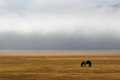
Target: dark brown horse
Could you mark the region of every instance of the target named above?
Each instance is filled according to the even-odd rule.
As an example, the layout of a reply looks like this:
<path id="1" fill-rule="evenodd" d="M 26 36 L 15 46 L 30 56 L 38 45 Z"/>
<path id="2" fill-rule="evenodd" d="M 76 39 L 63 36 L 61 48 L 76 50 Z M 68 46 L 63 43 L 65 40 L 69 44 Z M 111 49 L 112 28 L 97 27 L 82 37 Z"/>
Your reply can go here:
<path id="1" fill-rule="evenodd" d="M 87 60 L 88 61 L 82 61 L 81 66 L 82 68 L 84 64 L 85 68 L 86 67 L 86 63 L 87 65 L 88 63 L 90 68 L 92 66 L 91 61 Z"/>

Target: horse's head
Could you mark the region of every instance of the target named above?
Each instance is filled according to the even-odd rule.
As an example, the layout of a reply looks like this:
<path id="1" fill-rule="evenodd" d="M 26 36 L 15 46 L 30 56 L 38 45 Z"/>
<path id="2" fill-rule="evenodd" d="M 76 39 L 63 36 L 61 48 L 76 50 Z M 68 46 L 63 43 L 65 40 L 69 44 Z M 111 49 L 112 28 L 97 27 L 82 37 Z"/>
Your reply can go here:
<path id="1" fill-rule="evenodd" d="M 83 67 L 83 63 L 81 63 L 81 67 Z"/>

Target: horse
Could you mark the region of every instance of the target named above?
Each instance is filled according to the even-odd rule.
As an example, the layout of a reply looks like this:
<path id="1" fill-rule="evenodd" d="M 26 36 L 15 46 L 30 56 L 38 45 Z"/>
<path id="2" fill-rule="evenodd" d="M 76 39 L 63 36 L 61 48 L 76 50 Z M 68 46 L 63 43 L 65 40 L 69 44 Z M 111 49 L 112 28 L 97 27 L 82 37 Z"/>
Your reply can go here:
<path id="1" fill-rule="evenodd" d="M 88 61 L 82 61 L 81 66 L 82 68 L 84 64 L 85 68 L 86 67 L 86 63 L 87 65 L 88 63 L 90 68 L 92 65 L 91 61 L 87 60 Z"/>

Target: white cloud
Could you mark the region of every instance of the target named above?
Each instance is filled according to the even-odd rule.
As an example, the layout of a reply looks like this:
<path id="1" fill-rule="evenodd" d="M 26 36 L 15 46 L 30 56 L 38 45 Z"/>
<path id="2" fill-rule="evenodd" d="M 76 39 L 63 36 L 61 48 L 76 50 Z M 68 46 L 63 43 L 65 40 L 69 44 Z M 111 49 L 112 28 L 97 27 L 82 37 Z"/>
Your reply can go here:
<path id="1" fill-rule="evenodd" d="M 120 34 L 120 30 L 119 26 L 120 26 L 119 20 L 120 22 L 120 17 L 119 15 L 120 11 L 119 9 L 117 10 L 110 7 L 98 7 L 98 5 L 94 3 L 80 0 L 32 0 L 32 2 L 28 4 L 28 5 L 25 9 L 22 14 L 21 14 L 6 12 L 6 14 L 2 15 L 0 15 L 0 32 L 6 32 L 13 31 L 19 33 L 35 33 L 33 32 L 45 34 L 55 33 L 74 34 L 82 34 L 86 35 L 101 34 L 107 33 L 116 34 Z M 2 0 L 0 3 L 0 6 L 5 6 L 5 5 Z M 0 8 L 4 10 L 4 7 Z"/>

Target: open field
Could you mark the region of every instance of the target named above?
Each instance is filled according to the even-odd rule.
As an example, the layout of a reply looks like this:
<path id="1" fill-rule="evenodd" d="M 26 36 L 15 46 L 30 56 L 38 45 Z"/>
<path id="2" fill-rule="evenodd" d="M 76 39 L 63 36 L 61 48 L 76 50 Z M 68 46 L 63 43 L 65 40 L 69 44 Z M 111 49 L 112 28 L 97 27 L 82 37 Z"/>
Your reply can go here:
<path id="1" fill-rule="evenodd" d="M 0 51 L 0 80 L 120 80 L 120 51 Z M 92 66 L 91 68 L 87 67 L 80 68 L 80 64 L 82 60 L 91 60 L 92 62 Z"/>

